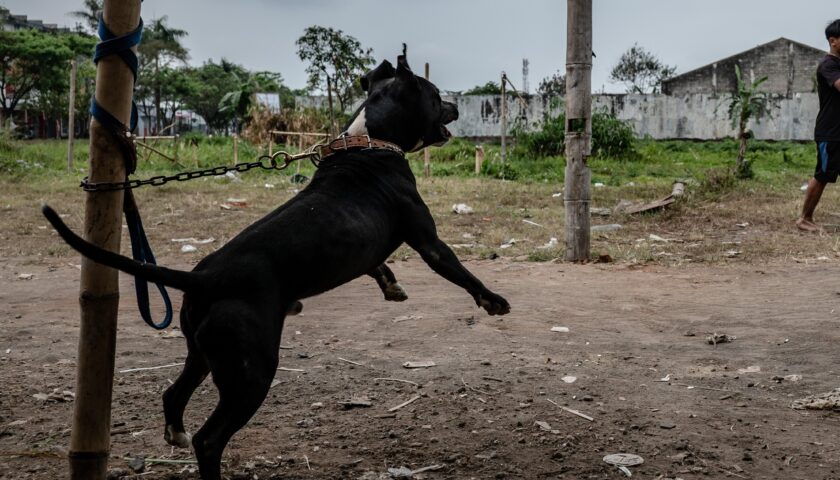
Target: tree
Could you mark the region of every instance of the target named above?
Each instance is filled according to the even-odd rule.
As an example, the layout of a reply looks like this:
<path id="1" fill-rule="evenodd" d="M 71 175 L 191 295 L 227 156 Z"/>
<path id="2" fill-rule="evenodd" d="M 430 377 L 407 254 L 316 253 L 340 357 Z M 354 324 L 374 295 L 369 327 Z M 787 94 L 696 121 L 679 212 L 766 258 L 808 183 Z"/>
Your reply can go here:
<path id="1" fill-rule="evenodd" d="M 479 85 L 472 88 L 464 92 L 463 95 L 501 95 L 501 88 L 499 84 L 493 81 L 489 81 L 483 85 Z"/>
<path id="2" fill-rule="evenodd" d="M 0 108 L 2 112 L 0 125 L 4 125 L 3 118 L 8 119 L 21 102 L 33 99 L 42 107 L 48 106 L 50 110 L 59 108 L 52 105 L 61 99 L 61 95 L 67 93 L 69 61 L 83 51 L 88 54 L 94 43 L 92 39 L 78 35 L 58 35 L 30 30 L 0 31 Z"/>
<path id="3" fill-rule="evenodd" d="M 752 176 L 751 164 L 745 160 L 748 140 L 752 136 L 752 132 L 748 129 L 748 122 L 753 118 L 758 119 L 770 113 L 768 93 L 757 90 L 767 80 L 766 76 L 748 83 L 743 80 L 739 65 L 735 65 L 736 82 L 736 89 L 728 94 L 728 116 L 732 123 L 732 128 L 737 128 L 739 143 L 739 151 L 736 162 L 736 175 L 740 178 L 748 178 Z"/>
<path id="4" fill-rule="evenodd" d="M 137 91 L 145 115 L 149 116 L 151 107 L 155 107 L 155 130 L 159 132 L 167 115 L 163 108 L 163 97 L 167 73 L 163 71 L 177 62 L 185 64 L 189 57 L 188 51 L 181 43 L 181 39 L 188 35 L 187 31 L 170 27 L 167 23 L 167 16 L 153 20 L 145 26 L 142 40 L 137 49 L 140 62 L 140 71 L 138 76 Z M 152 99 L 151 105 L 147 102 Z"/>
<path id="5" fill-rule="evenodd" d="M 538 95 L 545 97 L 564 96 L 566 92 L 566 81 L 565 76 L 558 71 L 540 81 L 537 91 Z"/>
<path id="6" fill-rule="evenodd" d="M 160 94 L 161 102 L 160 106 L 161 118 L 164 125 L 171 125 L 175 123 L 177 114 L 186 104 L 186 100 L 192 95 L 197 86 L 189 73 L 187 68 L 180 68 L 164 67 L 160 72 Z"/>
<path id="7" fill-rule="evenodd" d="M 228 126 L 233 117 L 233 111 L 221 111 L 221 100 L 227 93 L 236 89 L 240 85 L 239 76 L 244 75 L 245 69 L 226 60 L 222 59 L 218 64 L 210 60 L 199 67 L 188 69 L 187 73 L 191 79 L 194 88 L 189 92 L 184 101 L 187 108 L 196 112 L 204 118 L 209 128 L 216 131 L 222 130 Z"/>
<path id="8" fill-rule="evenodd" d="M 307 28 L 302 36 L 296 41 L 298 58 L 309 63 L 306 71 L 308 75 L 308 87 L 324 92 L 328 87 L 338 100 L 340 111 L 344 112 L 356 96 L 361 96 L 362 92 L 358 80 L 373 64 L 372 49 L 364 49 L 358 40 L 352 36 L 345 34 L 340 30 L 315 25 Z"/>
<path id="9" fill-rule="evenodd" d="M 628 93 L 659 93 L 661 89 L 661 84 L 663 80 L 673 75 L 676 71 L 676 67 L 663 64 L 656 56 L 642 48 L 638 44 L 634 44 L 631 48 L 622 55 L 610 74 L 610 80 L 626 84 Z"/>
<path id="10" fill-rule="evenodd" d="M 83 0 L 83 9 L 70 12 L 68 14 L 82 21 L 80 25 L 81 28 L 87 27 L 87 33 L 96 34 L 98 30 L 99 16 L 100 12 L 102 12 L 104 0 Z"/>
<path id="11" fill-rule="evenodd" d="M 76 59 L 78 64 L 77 79 L 86 80 L 94 67 L 90 55 L 97 40 L 89 36 L 76 34 L 68 35 L 56 35 L 49 33 L 39 32 L 38 34 L 52 37 L 66 48 L 61 64 L 54 66 L 54 71 L 46 75 L 42 75 L 26 101 L 27 107 L 38 110 L 50 118 L 59 118 L 66 115 L 69 102 L 69 65 L 71 60 Z M 82 110 L 87 110 L 88 104 L 82 104 Z M 81 106 L 77 101 L 76 108 Z"/>
<path id="12" fill-rule="evenodd" d="M 226 93 L 219 103 L 219 111 L 223 113 L 228 111 L 236 121 L 235 132 L 238 133 L 240 127 L 244 122 L 245 118 L 251 107 L 254 99 L 254 95 L 257 91 L 257 84 L 254 78 L 246 72 L 242 75 L 233 74 L 238 83 L 236 88 Z"/>

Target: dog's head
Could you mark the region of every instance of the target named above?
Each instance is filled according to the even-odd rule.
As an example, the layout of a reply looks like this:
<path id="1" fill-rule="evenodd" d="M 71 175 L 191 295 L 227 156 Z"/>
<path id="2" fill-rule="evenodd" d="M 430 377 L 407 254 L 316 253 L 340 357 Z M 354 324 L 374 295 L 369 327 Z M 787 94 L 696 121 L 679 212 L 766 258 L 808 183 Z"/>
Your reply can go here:
<path id="1" fill-rule="evenodd" d="M 396 70 L 387 59 L 360 79 L 362 88 L 367 94 L 367 98 L 344 130 L 351 135 L 366 135 L 397 144 L 406 151 L 416 151 L 431 145 L 440 146 L 446 143 L 452 135 L 445 125 L 457 119 L 458 113 L 457 107 L 454 103 L 443 101 L 436 86 L 427 80 L 413 73 L 408 65 L 404 44 L 403 54 L 398 57 Z"/>

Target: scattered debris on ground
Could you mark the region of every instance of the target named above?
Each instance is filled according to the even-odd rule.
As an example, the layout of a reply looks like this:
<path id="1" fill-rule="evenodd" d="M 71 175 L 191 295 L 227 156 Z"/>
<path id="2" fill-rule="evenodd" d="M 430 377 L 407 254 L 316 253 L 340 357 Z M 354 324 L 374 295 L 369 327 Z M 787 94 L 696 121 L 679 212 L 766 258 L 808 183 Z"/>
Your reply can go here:
<path id="1" fill-rule="evenodd" d="M 725 333 L 713 333 L 706 338 L 708 344 L 715 345 L 723 343 L 730 343 L 734 341 L 738 337 L 728 335 Z M 693 335 L 686 335 L 688 336 L 694 336 Z"/>
<path id="2" fill-rule="evenodd" d="M 794 401 L 791 405 L 793 409 L 800 410 L 829 410 L 840 411 L 840 387 L 830 392 L 812 395 Z"/>

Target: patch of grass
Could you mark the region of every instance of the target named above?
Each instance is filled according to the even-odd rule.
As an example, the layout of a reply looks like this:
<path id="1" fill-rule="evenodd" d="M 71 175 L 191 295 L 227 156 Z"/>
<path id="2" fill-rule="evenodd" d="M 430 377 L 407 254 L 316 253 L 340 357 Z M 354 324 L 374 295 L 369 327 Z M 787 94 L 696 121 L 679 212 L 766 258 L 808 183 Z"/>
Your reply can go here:
<path id="1" fill-rule="evenodd" d="M 687 183 L 686 196 L 662 211 L 641 215 L 592 216 L 592 224 L 621 223 L 622 230 L 592 236 L 592 254 L 609 254 L 616 262 L 662 264 L 763 262 L 772 259 L 840 258 L 840 242 L 831 234 L 802 236 L 792 226 L 802 202 L 800 187 L 812 174 L 816 148 L 810 143 L 752 141 L 748 153 L 755 176 L 742 181 L 731 175 L 738 149 L 736 141 L 704 142 L 640 140 L 632 158 L 590 158 L 592 180 L 605 186 L 592 189 L 592 207 L 612 208 L 620 202 L 642 203 L 668 195 L 675 179 Z M 564 217 L 562 193 L 565 161 L 557 156 L 533 157 L 516 144 L 509 145 L 507 163 L 501 164 L 499 144 L 484 144 L 486 161 L 479 175 L 474 172 L 475 143 L 460 139 L 431 152 L 433 178 L 422 178 L 423 154 L 410 154 L 408 158 L 418 178 L 418 187 L 436 219 L 441 239 L 454 246 L 459 257 L 490 259 L 495 255 L 548 262 L 564 256 Z M 151 241 L 160 257 L 184 258 L 170 238 L 216 236 L 217 243 L 206 247 L 206 253 L 294 195 L 300 186 L 289 183 L 289 176 L 298 169 L 296 164 L 282 172 L 257 169 L 239 175 L 239 181 L 205 178 L 135 191 Z M 87 170 L 87 140 L 76 142 L 74 172 L 66 171 L 66 141 L 13 141 L 0 137 L 0 236 L 0 255 L 28 256 L 49 255 L 59 257 L 73 255 L 46 229 L 37 208 L 44 200 L 62 209 L 76 228 L 83 222 L 84 196 L 77 183 Z M 233 163 L 231 138 L 214 138 L 178 146 L 178 164 L 142 150 L 135 179 Z M 819 222 L 840 224 L 840 212 L 835 212 L 840 189 L 828 187 L 817 213 Z M 254 161 L 267 149 L 240 141 L 239 162 Z M 218 208 L 228 197 L 247 198 L 248 208 L 229 212 Z M 468 203 L 476 213 L 460 216 L 451 211 L 454 203 Z M 416 257 L 416 253 L 403 245 L 392 258 Z M 176 154 L 172 142 L 158 142 L 156 147 L 169 155 Z M 553 236 L 561 241 L 555 249 L 539 249 Z M 312 177 L 314 166 L 301 162 L 300 173 Z M 517 241 L 509 249 L 499 247 L 510 238 Z M 652 240 L 651 233 L 667 241 Z M 738 251 L 730 259 L 728 251 Z"/>

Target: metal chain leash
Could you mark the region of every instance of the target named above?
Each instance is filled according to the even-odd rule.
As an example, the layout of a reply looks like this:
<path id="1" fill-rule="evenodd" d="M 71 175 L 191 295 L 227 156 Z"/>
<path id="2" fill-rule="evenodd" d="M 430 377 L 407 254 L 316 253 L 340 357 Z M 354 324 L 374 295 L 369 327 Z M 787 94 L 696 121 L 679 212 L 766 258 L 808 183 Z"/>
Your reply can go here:
<path id="1" fill-rule="evenodd" d="M 255 168 L 261 168 L 267 170 L 284 170 L 295 161 L 308 158 L 317 169 L 320 158 L 320 148 L 321 144 L 317 144 L 303 152 L 293 155 L 283 151 L 279 151 L 271 155 L 260 156 L 257 162 L 245 162 L 236 164 L 232 166 L 219 166 L 201 170 L 189 171 L 167 176 L 156 176 L 143 180 L 137 179 L 120 182 L 105 182 L 91 183 L 86 176 L 80 183 L 82 189 L 89 192 L 100 191 L 113 191 L 131 189 L 147 185 L 160 186 L 172 181 L 185 181 L 202 177 L 225 175 L 229 172 L 245 172 Z M 282 157 L 282 163 L 278 163 L 278 157 Z"/>

